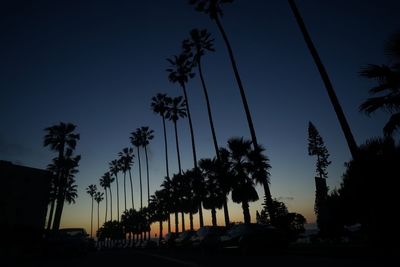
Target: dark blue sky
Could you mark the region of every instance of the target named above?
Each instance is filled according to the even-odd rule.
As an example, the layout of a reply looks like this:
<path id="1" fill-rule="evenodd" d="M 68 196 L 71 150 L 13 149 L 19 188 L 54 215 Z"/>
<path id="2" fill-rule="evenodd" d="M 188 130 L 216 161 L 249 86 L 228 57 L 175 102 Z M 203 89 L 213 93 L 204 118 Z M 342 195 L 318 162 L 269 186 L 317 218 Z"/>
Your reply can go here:
<path id="1" fill-rule="evenodd" d="M 43 129 L 60 121 L 71 122 L 77 125 L 81 138 L 76 151 L 83 156 L 78 177 L 79 195 L 78 204 L 66 208 L 64 224 L 69 224 L 89 209 L 89 203 L 84 188 L 91 183 L 97 183 L 100 176 L 107 170 L 108 164 L 122 148 L 129 145 L 129 133 L 138 127 L 148 125 L 157 133 L 150 147 L 151 192 L 156 190 L 165 174 L 161 119 L 150 111 L 150 100 L 158 91 L 174 96 L 182 94 L 179 87 L 168 82 L 166 70 L 168 65 L 165 59 L 180 52 L 180 44 L 192 28 L 207 28 L 215 39 L 216 52 L 207 54 L 203 60 L 204 74 L 209 90 L 220 145 L 225 145 L 228 138 L 234 136 L 250 137 L 242 105 L 224 44 L 216 27 L 206 15 L 194 11 L 187 1 L 170 0 L 146 1 L 7 1 L 0 3 L 0 112 L 1 116 L 0 137 L 0 158 L 43 169 L 55 154 L 42 147 Z M 284 200 L 291 210 L 303 213 L 309 221 L 313 221 L 314 185 L 314 159 L 307 155 L 307 124 L 310 119 L 321 133 L 331 154 L 328 185 L 332 188 L 336 187 L 344 170 L 344 163 L 351 157 L 322 83 L 286 1 L 240 1 L 226 6 L 222 21 L 231 41 L 245 88 L 259 141 L 265 146 L 272 165 L 271 188 L 273 196 Z M 368 138 L 379 135 L 388 115 L 381 113 L 368 117 L 358 112 L 358 106 L 368 96 L 367 90 L 375 84 L 358 75 L 360 68 L 369 63 L 383 64 L 388 62 L 383 53 L 384 43 L 400 26 L 400 2 L 387 0 L 353 1 L 312 1 L 298 0 L 297 4 L 334 85 L 357 142 L 362 143 Z M 188 85 L 198 154 L 198 158 L 214 156 L 211 138 L 200 82 L 196 76 Z M 192 167 L 190 140 L 187 121 L 179 121 L 184 170 Z M 177 171 L 172 125 L 168 125 L 171 171 Z M 237 212 L 237 220 L 242 219 L 239 205 L 231 204 Z M 252 217 L 261 203 L 256 202 L 251 207 Z"/>

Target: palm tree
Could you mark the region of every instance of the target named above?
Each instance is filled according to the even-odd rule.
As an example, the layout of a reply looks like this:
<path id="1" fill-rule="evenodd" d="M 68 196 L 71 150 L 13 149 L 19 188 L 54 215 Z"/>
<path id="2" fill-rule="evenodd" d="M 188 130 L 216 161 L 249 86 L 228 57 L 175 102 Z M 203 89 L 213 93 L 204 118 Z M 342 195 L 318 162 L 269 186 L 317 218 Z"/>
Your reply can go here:
<path id="1" fill-rule="evenodd" d="M 251 164 L 248 159 L 248 155 L 252 152 L 251 145 L 252 142 L 247 140 L 243 140 L 243 138 L 232 138 L 228 140 L 228 147 L 230 154 L 230 159 L 232 168 L 232 172 L 234 181 L 232 189 L 232 200 L 237 203 L 241 203 L 243 211 L 244 219 L 244 223 L 249 224 L 251 220 L 248 203 L 254 201 L 258 200 L 258 195 L 256 189 L 255 191 L 254 182 L 251 178 L 250 174 Z"/>
<path id="2" fill-rule="evenodd" d="M 258 144 L 255 131 L 252 120 L 251 114 L 248 105 L 243 85 L 236 64 L 233 51 L 227 36 L 220 20 L 220 16 L 223 16 L 222 5 L 224 4 L 233 2 L 233 0 L 190 0 L 189 3 L 195 6 L 196 11 L 203 12 L 209 15 L 212 20 L 214 20 L 223 38 L 228 51 L 231 63 L 234 73 L 239 89 L 241 96 L 247 119 L 251 135 L 252 140 L 254 145 Z"/>
<path id="3" fill-rule="evenodd" d="M 112 212 L 113 207 L 112 202 L 112 194 L 111 185 L 115 180 L 115 178 L 111 176 L 110 172 L 106 172 L 102 177 L 103 182 L 105 186 L 105 188 L 107 188 L 109 189 L 110 197 L 110 221 L 114 220 L 113 219 Z M 107 220 L 107 215 L 105 220 L 106 222 Z M 106 199 L 106 204 L 107 202 L 107 197 Z M 106 210 L 107 212 L 107 209 Z"/>
<path id="4" fill-rule="evenodd" d="M 369 115 L 379 109 L 386 111 L 392 114 L 389 120 L 383 129 L 385 136 L 390 137 L 393 135 L 394 131 L 400 128 L 400 32 L 397 32 L 386 44 L 385 52 L 390 58 L 391 65 L 375 65 L 371 64 L 361 70 L 361 75 L 370 79 L 377 79 L 378 85 L 370 89 L 369 91 L 371 95 L 386 93 L 383 95 L 369 98 L 360 106 L 360 110 Z"/>
<path id="5" fill-rule="evenodd" d="M 174 125 L 177 154 L 179 172 L 181 175 L 182 171 L 180 157 L 179 143 L 177 127 L 177 122 L 180 118 L 184 118 L 187 116 L 186 109 L 186 102 L 182 100 L 183 96 L 179 96 L 172 99 L 170 106 L 168 106 L 166 114 L 166 118 L 172 121 Z"/>
<path id="6" fill-rule="evenodd" d="M 227 35 L 222 25 L 220 18 L 223 15 L 222 6 L 224 4 L 233 2 L 233 0 L 190 0 L 189 3 L 195 5 L 195 9 L 200 12 L 203 12 L 209 15 L 212 20 L 214 20 L 223 38 L 228 51 L 229 56 L 234 73 L 239 89 L 248 124 L 251 135 L 251 138 L 254 149 L 258 149 L 258 143 L 255 130 L 247 100 L 243 85 L 241 80 L 234 56 L 233 50 L 231 46 Z M 266 197 L 269 203 L 272 203 L 272 197 L 270 191 L 269 186 L 266 182 L 264 188 L 265 189 Z"/>
<path id="7" fill-rule="evenodd" d="M 166 167 L 166 171 L 167 177 L 169 177 L 168 156 L 167 136 L 166 131 L 166 125 L 165 123 L 166 115 L 168 108 L 172 101 L 172 99 L 165 94 L 160 94 L 159 92 L 156 96 L 152 97 L 152 100 L 151 107 L 154 113 L 158 114 L 162 117 L 163 127 L 164 137 L 165 153 Z"/>
<path id="8" fill-rule="evenodd" d="M 223 205 L 226 200 L 226 195 L 221 185 L 221 181 L 218 176 L 219 176 L 218 171 L 218 163 L 217 159 L 201 159 L 199 162 L 199 166 L 203 177 L 204 177 L 205 196 L 204 197 L 203 204 L 205 209 L 211 209 L 212 223 L 213 226 L 217 226 L 216 209 L 217 208 L 219 209 L 223 207 Z"/>
<path id="9" fill-rule="evenodd" d="M 341 126 L 343 132 L 347 141 L 348 146 L 353 158 L 357 158 L 358 147 L 350 128 L 339 101 L 337 97 L 328 75 L 326 70 L 313 43 L 298 9 L 296 5 L 294 0 L 288 0 L 291 8 L 293 12 L 302 33 L 305 41 L 308 47 L 321 76 L 337 117 Z"/>
<path id="10" fill-rule="evenodd" d="M 104 199 L 104 193 L 98 192 L 96 192 L 94 196 L 94 198 L 97 203 L 97 215 L 98 215 L 97 217 L 98 225 L 97 229 L 99 229 L 100 226 L 99 221 L 100 223 L 99 210 L 99 206 L 100 202 Z"/>
<path id="11" fill-rule="evenodd" d="M 167 219 L 169 215 L 167 208 L 167 203 L 165 197 L 164 199 L 166 191 L 162 190 L 158 190 L 151 196 L 150 201 L 149 207 L 150 221 L 153 222 L 159 222 L 159 241 L 160 243 L 163 238 L 163 221 Z"/>
<path id="12" fill-rule="evenodd" d="M 216 51 L 213 47 L 213 43 L 214 39 L 210 39 L 211 34 L 205 29 L 202 30 L 194 29 L 190 31 L 190 38 L 183 41 L 183 48 L 185 53 L 194 55 L 193 63 L 198 66 L 198 71 L 200 78 L 204 94 L 206 101 L 209 121 L 212 134 L 215 151 L 217 158 L 219 158 L 219 147 L 217 141 L 213 120 L 212 116 L 211 107 L 206 86 L 203 75 L 201 61 L 202 56 L 204 55 L 206 51 Z"/>
<path id="13" fill-rule="evenodd" d="M 140 148 L 142 145 L 142 136 L 140 130 L 140 128 L 137 128 L 136 131 L 131 133 L 130 140 L 133 146 L 137 147 L 137 151 L 139 170 L 139 174 L 140 192 L 140 200 L 141 210 L 143 207 L 143 203 L 142 184 L 141 163 L 140 156 Z"/>
<path id="14" fill-rule="evenodd" d="M 93 237 L 93 207 L 94 197 L 96 193 L 97 189 L 96 185 L 91 184 L 86 188 L 86 192 L 90 195 L 91 199 L 91 237 Z"/>
<path id="15" fill-rule="evenodd" d="M 117 196 L 117 220 L 119 223 L 120 218 L 119 205 L 119 192 L 118 177 L 118 173 L 121 169 L 120 162 L 117 160 L 112 160 L 109 164 L 109 168 L 110 174 L 111 174 L 115 176 Z"/>
<path id="16" fill-rule="evenodd" d="M 72 152 L 75 148 L 77 142 L 80 138 L 79 134 L 74 133 L 76 126 L 73 124 L 60 122 L 59 124 L 44 129 L 46 133 L 44 140 L 44 146 L 50 146 L 50 149 L 58 152 L 58 158 L 60 165 L 64 161 L 65 156 L 65 151 L 70 150 L 72 156 Z M 53 230 L 58 230 L 60 225 L 63 206 L 65 195 L 64 197 L 65 188 L 67 184 L 67 177 L 61 172 L 61 168 L 59 165 L 58 171 L 56 171 L 57 190 L 57 206 L 54 217 L 53 226 Z"/>
<path id="17" fill-rule="evenodd" d="M 105 222 L 107 221 L 108 205 L 108 198 L 107 189 L 109 186 L 109 180 L 106 179 L 104 174 L 100 179 L 99 182 L 100 186 L 104 189 L 105 197 L 105 203 L 106 201 L 105 210 Z"/>
<path id="18" fill-rule="evenodd" d="M 224 210 L 225 226 L 229 227 L 230 223 L 229 214 L 227 202 L 227 197 L 229 193 L 230 193 L 232 188 L 233 182 L 231 178 L 232 177 L 231 172 L 231 164 L 229 158 L 229 152 L 228 150 L 224 148 L 220 148 L 219 151 L 219 157 L 220 155 L 219 161 L 217 158 L 218 176 L 219 184 L 225 195 L 225 197 L 223 205 Z"/>
<path id="19" fill-rule="evenodd" d="M 149 145 L 150 139 L 151 141 L 154 137 L 153 132 L 154 134 L 154 131 L 150 129 L 148 128 L 150 127 L 144 127 L 144 126 L 140 128 L 141 137 L 142 143 L 143 148 L 144 146 L 145 153 L 146 165 L 147 183 L 147 188 L 148 198 L 147 196 L 148 201 L 148 205 L 149 205 L 150 197 L 149 177 L 149 173 L 148 160 L 147 146 Z"/>
<path id="20" fill-rule="evenodd" d="M 125 175 L 127 170 L 129 173 L 130 184 L 131 194 L 132 207 L 134 210 L 134 201 L 133 184 L 131 175 L 131 171 L 130 171 L 132 167 L 134 155 L 133 152 L 133 148 L 129 148 L 125 147 L 118 155 L 119 155 L 123 171 L 124 171 L 124 182 L 125 180 Z M 126 198 L 125 200 L 125 211 L 126 209 Z"/>

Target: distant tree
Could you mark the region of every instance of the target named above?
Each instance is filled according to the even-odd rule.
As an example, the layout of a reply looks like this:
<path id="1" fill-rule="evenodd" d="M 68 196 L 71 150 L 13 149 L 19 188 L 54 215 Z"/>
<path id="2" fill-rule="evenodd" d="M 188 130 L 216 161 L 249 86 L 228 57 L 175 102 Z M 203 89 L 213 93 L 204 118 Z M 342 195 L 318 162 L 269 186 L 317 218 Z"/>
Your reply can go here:
<path id="1" fill-rule="evenodd" d="M 175 211 L 176 207 L 173 197 L 172 184 L 171 179 L 167 176 L 165 176 L 163 181 L 161 185 L 163 193 L 163 198 L 165 202 L 167 211 L 168 213 L 168 230 L 169 234 L 171 232 L 171 228 L 170 213 L 175 212 L 176 218 L 175 223 L 176 229 L 175 229 L 177 233 L 178 229 L 178 222 L 177 218 L 178 218 L 177 214 Z"/>
<path id="2" fill-rule="evenodd" d="M 308 132 L 308 154 L 311 156 L 317 156 L 316 167 L 316 172 L 318 176 L 315 178 L 316 188 L 316 192 L 314 209 L 317 216 L 317 224 L 320 230 L 320 235 L 325 235 L 327 230 L 328 223 L 328 210 L 326 204 L 327 199 L 328 195 L 328 188 L 326 184 L 326 178 L 328 177 L 327 168 L 331 162 L 328 160 L 329 154 L 323 140 L 315 126 L 309 121 Z"/>
<path id="3" fill-rule="evenodd" d="M 106 174 L 104 174 L 100 179 L 99 181 L 100 185 L 104 190 L 105 196 L 105 203 L 106 201 L 105 210 L 105 218 L 104 222 L 107 221 L 108 205 L 108 198 L 107 189 L 110 185 L 110 181 L 109 180 L 106 176 Z"/>
<path id="4" fill-rule="evenodd" d="M 162 118 L 163 125 L 164 141 L 165 150 L 166 170 L 166 174 L 168 178 L 169 176 L 168 155 L 167 135 L 166 131 L 166 127 L 165 123 L 166 115 L 168 108 L 172 101 L 172 99 L 165 94 L 162 94 L 158 93 L 157 95 L 152 98 L 151 107 L 154 113 L 159 114 Z"/>
<path id="5" fill-rule="evenodd" d="M 149 170 L 148 157 L 147 148 L 150 142 L 154 137 L 154 130 L 153 130 L 146 126 L 144 126 L 140 128 L 140 130 L 142 137 L 142 145 L 144 149 L 145 153 L 146 164 L 147 190 L 147 200 L 148 200 L 147 204 L 148 206 L 150 201 L 150 197 L 149 174 Z"/>
<path id="6" fill-rule="evenodd" d="M 150 198 L 149 211 L 150 217 L 150 221 L 153 222 L 159 222 L 159 241 L 160 243 L 163 237 L 163 221 L 165 221 L 169 216 L 167 204 L 168 196 L 165 195 L 166 191 L 162 190 L 157 190 Z"/>
<path id="7" fill-rule="evenodd" d="M 389 120 L 386 124 L 383 129 L 385 136 L 392 136 L 396 130 L 400 129 L 400 33 L 396 33 L 387 44 L 386 52 L 390 57 L 392 63 L 389 65 L 380 65 L 370 64 L 362 68 L 360 74 L 364 77 L 376 80 L 379 84 L 368 91 L 372 95 L 377 95 L 379 96 L 370 97 L 360 105 L 360 111 L 364 111 L 368 116 L 378 110 L 382 110 L 392 114 Z"/>
<path id="8" fill-rule="evenodd" d="M 99 218 L 100 209 L 99 207 L 100 203 L 104 198 L 104 193 L 98 192 L 96 192 L 94 196 L 94 198 L 97 203 L 97 215 L 98 215 L 97 217 L 98 225 L 97 229 L 99 229 L 100 225 L 100 216 Z"/>
<path id="9" fill-rule="evenodd" d="M 117 221 L 121 220 L 120 219 L 119 202 L 119 193 L 118 176 L 118 172 L 122 171 L 121 170 L 120 161 L 116 160 L 112 160 L 109 164 L 109 170 L 110 174 L 114 175 L 115 177 L 116 184 L 117 200 Z"/>
<path id="10" fill-rule="evenodd" d="M 93 237 L 93 210 L 94 198 L 96 194 L 97 190 L 97 189 L 96 185 L 91 184 L 86 188 L 86 192 L 90 195 L 91 199 L 91 237 Z"/>
<path id="11" fill-rule="evenodd" d="M 118 153 L 119 159 L 121 166 L 121 170 L 123 171 L 124 177 L 124 188 L 125 206 L 125 210 L 127 210 L 126 203 L 126 191 L 125 186 L 126 172 L 129 172 L 130 185 L 131 193 L 132 208 L 134 209 L 134 204 L 133 185 L 132 181 L 131 172 L 130 172 L 133 162 L 134 155 L 133 153 L 133 149 L 127 147 L 122 150 L 122 151 Z"/>
<path id="12" fill-rule="evenodd" d="M 139 171 L 139 176 L 140 196 L 140 207 L 142 210 L 143 206 L 143 202 L 142 185 L 142 179 L 141 166 L 140 147 L 142 147 L 143 142 L 142 137 L 142 135 L 140 131 L 140 128 L 137 128 L 133 133 L 132 131 L 130 138 L 131 144 L 137 148 L 137 155 Z"/>

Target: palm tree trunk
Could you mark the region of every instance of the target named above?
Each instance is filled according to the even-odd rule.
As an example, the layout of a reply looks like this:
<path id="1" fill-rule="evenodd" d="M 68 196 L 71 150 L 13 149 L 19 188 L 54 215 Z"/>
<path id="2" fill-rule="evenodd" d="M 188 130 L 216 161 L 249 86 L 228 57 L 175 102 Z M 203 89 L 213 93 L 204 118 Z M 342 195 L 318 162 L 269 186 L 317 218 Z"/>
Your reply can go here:
<path id="1" fill-rule="evenodd" d="M 264 180 L 263 185 L 265 197 L 266 206 L 267 206 L 270 217 L 271 223 L 274 224 L 276 220 L 276 212 L 272 197 L 271 196 L 270 190 L 269 188 L 268 181 Z"/>
<path id="2" fill-rule="evenodd" d="M 217 223 L 216 212 L 215 208 L 212 208 L 211 210 L 212 220 L 212 224 L 213 226 L 217 226 Z"/>
<path id="3" fill-rule="evenodd" d="M 228 208 L 227 201 L 225 198 L 223 205 L 224 213 L 225 225 L 227 228 L 230 224 L 229 213 Z"/>
<path id="4" fill-rule="evenodd" d="M 199 201 L 199 208 L 198 206 L 199 210 L 199 217 L 200 227 L 203 227 L 204 225 L 203 215 L 202 208 L 202 203 L 203 202 Z"/>
<path id="5" fill-rule="evenodd" d="M 178 138 L 177 123 L 178 122 L 174 121 L 174 126 L 175 134 L 176 144 L 177 154 L 178 162 L 179 174 L 181 174 L 182 173 L 180 157 L 179 143 Z"/>
<path id="6" fill-rule="evenodd" d="M 92 230 L 93 228 L 93 197 L 92 195 L 91 206 L 91 239 L 93 236 Z"/>
<path id="7" fill-rule="evenodd" d="M 171 230 L 171 225 L 170 214 L 168 214 L 168 218 L 167 223 L 168 221 L 168 231 L 170 234 Z"/>
<path id="8" fill-rule="evenodd" d="M 64 202 L 65 197 L 66 183 L 65 179 L 62 179 L 62 182 L 60 183 L 59 192 L 57 199 L 57 203 L 55 212 L 54 217 L 53 225 L 52 229 L 53 231 L 57 231 L 59 229 L 61 220 Z M 60 175 L 64 176 L 63 174 Z"/>
<path id="9" fill-rule="evenodd" d="M 108 205 L 107 188 L 105 187 L 104 186 L 105 194 L 105 203 L 106 201 L 105 205 L 106 203 L 105 208 L 105 219 L 104 223 L 105 222 L 107 221 Z"/>
<path id="10" fill-rule="evenodd" d="M 194 168 L 197 169 L 197 161 L 196 152 L 194 135 L 193 128 L 190 111 L 189 105 L 188 98 L 185 85 L 182 82 L 181 86 L 183 90 L 186 104 L 186 108 L 189 124 L 191 136 L 192 150 L 193 156 Z"/>
<path id="11" fill-rule="evenodd" d="M 175 215 L 175 232 L 178 233 L 179 231 L 178 227 L 179 223 L 178 213 L 176 210 Z"/>
<path id="12" fill-rule="evenodd" d="M 169 174 L 168 159 L 168 154 L 167 137 L 166 128 L 165 117 L 163 113 L 162 118 L 163 124 L 164 138 L 165 150 L 166 166 L 166 173 L 168 178 L 169 178 Z"/>
<path id="13" fill-rule="evenodd" d="M 197 60 L 198 62 L 198 68 L 199 74 L 203 89 L 204 94 L 206 101 L 207 106 L 208 116 L 209 121 L 212 134 L 214 147 L 217 159 L 219 160 L 219 146 L 218 146 L 216 134 L 214 126 L 210 103 L 207 90 L 203 76 L 201 65 L 201 60 L 200 55 Z"/>
<path id="14" fill-rule="evenodd" d="M 193 221 L 193 215 L 192 211 L 189 212 L 190 226 L 190 230 L 194 231 L 192 230 L 194 230 Z"/>
<path id="15" fill-rule="evenodd" d="M 134 209 L 134 197 L 133 184 L 131 174 L 130 168 L 128 169 L 129 173 L 130 185 L 131 193 L 132 209 Z"/>
<path id="16" fill-rule="evenodd" d="M 161 219 L 159 222 L 159 244 L 161 243 L 163 235 L 163 222 Z"/>
<path id="17" fill-rule="evenodd" d="M 99 231 L 100 226 L 99 228 L 99 221 L 100 223 L 99 217 L 100 219 L 99 210 L 99 206 L 100 202 L 97 203 L 98 207 L 98 217 L 97 215 L 98 219 L 97 217 L 98 223 L 97 231 L 98 229 Z"/>
<path id="18" fill-rule="evenodd" d="M 244 223 L 246 224 L 250 224 L 251 220 L 249 209 L 249 205 L 247 201 L 243 201 L 242 204 L 243 213 L 244 217 Z"/>
<path id="19" fill-rule="evenodd" d="M 112 193 L 111 186 L 109 187 L 110 195 L 110 220 L 111 222 L 113 218 L 112 213 L 113 208 L 112 203 Z"/>
<path id="20" fill-rule="evenodd" d="M 115 174 L 116 179 L 117 195 L 117 219 L 118 223 L 120 219 L 119 204 L 119 192 L 118 177 L 116 173 Z"/>
<path id="21" fill-rule="evenodd" d="M 148 160 L 147 147 L 146 145 L 144 146 L 145 152 L 146 166 L 147 182 L 147 202 L 148 200 L 147 206 L 149 206 L 150 197 L 149 180 L 149 173 Z"/>
<path id="22" fill-rule="evenodd" d="M 245 93 L 241 79 L 239 73 L 231 46 L 227 36 L 223 28 L 220 20 L 218 16 L 215 16 L 215 21 L 222 35 L 228 51 L 234 73 L 240 92 L 240 93 L 245 111 L 247 120 L 251 135 L 252 141 L 254 146 L 258 145 L 258 144 L 254 127 L 250 111 L 248 105 Z"/>
<path id="23" fill-rule="evenodd" d="M 47 231 L 50 231 L 52 222 L 53 220 L 53 216 L 55 205 L 56 200 L 55 198 L 51 201 L 51 205 L 48 218 L 47 227 Z"/>
<path id="24" fill-rule="evenodd" d="M 143 205 L 142 190 L 142 181 L 141 168 L 140 151 L 139 146 L 137 147 L 138 155 L 139 170 L 139 174 L 140 190 L 140 199 L 141 209 L 143 209 Z"/>
<path id="25" fill-rule="evenodd" d="M 294 14 L 301 31 L 304 39 L 312 56 L 320 74 L 336 114 L 347 142 L 350 151 L 352 155 L 353 159 L 356 159 L 358 154 L 358 147 L 355 140 L 341 106 L 330 80 L 326 70 L 313 43 L 298 9 L 294 1 L 295 0 L 289 0 L 289 4 Z"/>
<path id="26" fill-rule="evenodd" d="M 182 232 L 186 231 L 185 230 L 185 222 L 184 213 L 182 210 L 181 215 L 182 226 L 181 229 L 182 227 Z"/>
<path id="27" fill-rule="evenodd" d="M 126 200 L 126 173 L 124 170 L 124 207 L 125 207 L 124 211 L 128 210 L 127 209 Z"/>

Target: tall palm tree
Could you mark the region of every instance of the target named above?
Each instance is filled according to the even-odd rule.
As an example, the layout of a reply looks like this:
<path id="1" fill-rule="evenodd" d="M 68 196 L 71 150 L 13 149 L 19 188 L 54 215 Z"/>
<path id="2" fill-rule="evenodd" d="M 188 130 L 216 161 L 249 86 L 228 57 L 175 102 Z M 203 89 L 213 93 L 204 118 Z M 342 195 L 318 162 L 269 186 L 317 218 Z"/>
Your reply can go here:
<path id="1" fill-rule="evenodd" d="M 251 220 L 248 203 L 258 200 L 258 195 L 255 189 L 255 185 L 250 173 L 251 167 L 251 162 L 249 162 L 248 157 L 249 153 L 252 151 L 251 146 L 252 142 L 247 140 L 243 140 L 243 138 L 232 138 L 228 140 L 228 147 L 230 154 L 230 159 L 232 168 L 232 172 L 234 181 L 232 189 L 232 200 L 237 203 L 241 203 L 243 211 L 244 218 L 244 222 L 247 224 L 251 222 Z"/>
<path id="2" fill-rule="evenodd" d="M 168 106 L 166 114 L 166 118 L 172 121 L 174 125 L 177 154 L 179 172 L 181 175 L 182 171 L 180 157 L 179 143 L 177 127 L 177 122 L 180 118 L 184 118 L 187 116 L 186 109 L 186 102 L 182 100 L 184 98 L 181 96 L 179 96 L 172 99 L 170 106 Z"/>
<path id="3" fill-rule="evenodd" d="M 51 150 L 58 152 L 58 157 L 59 163 L 64 162 L 65 155 L 65 151 L 69 149 L 71 152 L 75 149 L 77 142 L 80 138 L 79 134 L 74 133 L 76 127 L 74 124 L 61 122 L 57 125 L 52 126 L 44 129 L 46 133 L 44 137 L 44 147 L 49 146 Z M 64 200 L 64 196 L 65 188 L 67 184 L 67 179 L 66 175 L 63 175 L 60 167 L 56 174 L 57 184 L 57 188 L 57 205 L 54 217 L 53 226 L 53 230 L 57 230 L 59 229 L 62 213 Z"/>
<path id="4" fill-rule="evenodd" d="M 233 2 L 233 0 L 190 0 L 189 3 L 195 6 L 196 11 L 203 12 L 209 15 L 212 20 L 216 23 L 219 30 L 224 40 L 225 44 L 227 48 L 231 63 L 234 73 L 239 89 L 245 111 L 251 135 L 252 140 L 254 145 L 258 144 L 254 127 L 250 111 L 248 105 L 244 89 L 235 60 L 233 51 L 226 33 L 222 25 L 220 18 L 223 15 L 222 6 L 224 4 Z"/>
<path id="5" fill-rule="evenodd" d="M 110 198 L 110 221 L 114 220 L 113 219 L 112 212 L 113 208 L 112 201 L 112 194 L 111 185 L 115 180 L 115 178 L 109 173 L 111 172 L 106 172 L 102 177 L 106 186 L 109 190 Z M 107 222 L 107 217 L 106 220 Z"/>
<path id="6" fill-rule="evenodd" d="M 203 12 L 209 15 L 211 19 L 215 22 L 223 38 L 228 51 L 229 56 L 234 73 L 236 81 L 238 85 L 241 97 L 247 120 L 251 136 L 251 138 L 254 149 L 257 149 L 258 143 L 254 126 L 250 110 L 248 104 L 245 92 L 244 87 L 241 80 L 232 48 L 227 35 L 222 25 L 220 18 L 223 14 L 222 5 L 233 2 L 233 0 L 190 0 L 189 3 L 195 6 L 195 9 L 200 12 Z M 266 198 L 268 203 L 272 203 L 272 198 L 268 184 L 265 184 L 264 188 L 265 190 Z M 270 216 L 274 216 L 271 210 L 270 212 Z M 268 207 L 269 210 L 273 207 Z"/>
<path id="7" fill-rule="evenodd" d="M 229 227 L 230 223 L 229 214 L 227 202 L 227 197 L 229 193 L 230 193 L 232 188 L 233 182 L 231 178 L 232 177 L 231 172 L 231 164 L 229 158 L 229 152 L 228 150 L 224 148 L 220 148 L 219 151 L 219 161 L 217 158 L 218 176 L 219 184 L 225 195 L 224 203 L 223 204 L 224 212 L 225 226 Z"/>
<path id="8" fill-rule="evenodd" d="M 109 176 L 107 179 L 106 174 L 110 175 L 109 174 L 108 172 L 102 176 L 99 181 L 100 186 L 104 189 L 105 199 L 105 222 L 107 221 L 108 209 L 108 198 L 107 189 L 110 185 L 110 183 Z"/>
<path id="9" fill-rule="evenodd" d="M 137 154 L 139 170 L 139 177 L 140 195 L 140 204 L 141 210 L 143 207 L 143 203 L 142 184 L 142 180 L 141 165 L 140 152 L 140 148 L 142 145 L 142 136 L 140 130 L 140 128 L 137 128 L 136 131 L 131 133 L 130 140 L 132 145 L 136 147 L 137 147 Z"/>
<path id="10" fill-rule="evenodd" d="M 331 102 L 332 104 L 346 139 L 348 146 L 353 158 L 357 158 L 358 147 L 350 128 L 339 101 L 337 97 L 326 70 L 313 43 L 311 38 L 307 30 L 304 22 L 296 5 L 294 0 L 288 0 L 291 8 L 293 12 L 303 36 L 305 41 L 317 67 L 323 81 Z"/>
<path id="11" fill-rule="evenodd" d="M 100 227 L 100 222 L 99 211 L 100 211 L 99 207 L 100 203 L 104 198 L 104 193 L 98 192 L 96 192 L 94 196 L 94 198 L 97 203 L 97 216 L 98 214 L 97 219 L 98 225 L 97 229 L 101 228 Z"/>
<path id="12" fill-rule="evenodd" d="M 86 188 L 86 192 L 90 195 L 91 199 L 91 237 L 93 237 L 93 209 L 94 197 L 97 191 L 97 189 L 96 185 L 92 184 Z"/>
<path id="13" fill-rule="evenodd" d="M 112 160 L 109 164 L 109 168 L 110 174 L 114 175 L 115 176 L 117 197 L 117 220 L 119 223 L 120 218 L 119 205 L 119 190 L 118 177 L 118 173 L 121 169 L 120 162 L 117 160 Z"/>
<path id="14" fill-rule="evenodd" d="M 154 113 L 159 114 L 162 118 L 163 126 L 164 140 L 165 150 L 166 170 L 166 174 L 168 178 L 169 176 L 168 155 L 167 137 L 165 120 L 168 107 L 171 103 L 172 99 L 165 94 L 158 93 L 156 96 L 152 97 L 151 107 Z"/>
<path id="15" fill-rule="evenodd" d="M 146 165 L 147 183 L 147 197 L 148 201 L 147 205 L 149 205 L 150 199 L 150 195 L 149 176 L 148 155 L 147 151 L 147 147 L 152 139 L 154 138 L 154 134 L 153 136 L 154 131 L 150 129 L 146 126 L 144 126 L 140 128 L 140 129 L 142 144 L 143 147 L 145 152 Z"/>
<path id="16" fill-rule="evenodd" d="M 215 151 L 217 158 L 219 158 L 219 148 L 216 135 L 212 116 L 211 107 L 210 103 L 207 88 L 204 79 L 202 70 L 201 59 L 204 55 L 206 51 L 216 51 L 213 47 L 213 41 L 215 40 L 210 38 L 211 34 L 205 29 L 201 30 L 197 29 L 193 29 L 190 33 L 190 38 L 183 41 L 183 48 L 185 53 L 194 55 L 193 63 L 197 66 L 207 106 L 208 115 Z"/>
<path id="17" fill-rule="evenodd" d="M 123 167 L 124 175 L 124 181 L 125 179 L 125 174 L 128 170 L 130 182 L 131 196 L 132 207 L 134 210 L 134 197 L 133 184 L 131 175 L 131 171 L 130 171 L 132 167 L 134 155 L 133 152 L 133 148 L 128 148 L 126 147 L 118 154 L 120 158 L 122 169 Z M 125 200 L 125 210 L 126 208 L 126 198 Z"/>

